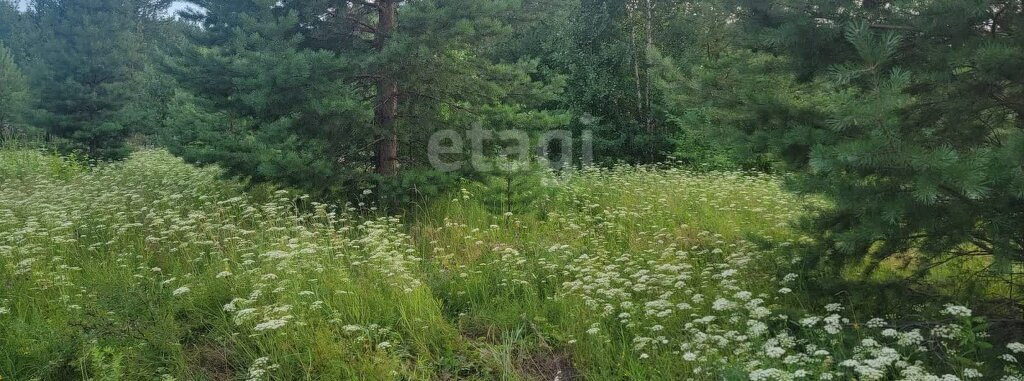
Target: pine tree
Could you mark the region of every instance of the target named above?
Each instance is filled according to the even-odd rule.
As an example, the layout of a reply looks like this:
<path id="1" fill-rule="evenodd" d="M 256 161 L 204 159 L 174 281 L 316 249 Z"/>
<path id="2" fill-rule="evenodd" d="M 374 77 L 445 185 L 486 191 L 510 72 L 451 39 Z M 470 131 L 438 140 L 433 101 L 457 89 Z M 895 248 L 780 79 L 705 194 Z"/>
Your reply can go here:
<path id="1" fill-rule="evenodd" d="M 53 135 L 71 140 L 92 155 L 100 157 L 120 157 L 126 153 L 123 142 L 136 126 L 127 125 L 119 116 L 122 111 L 136 96 L 135 92 L 139 85 L 138 76 L 150 62 L 145 30 L 168 4 L 169 0 L 78 0 L 74 1 L 52 0 L 33 0 L 28 16 L 32 43 L 26 48 L 32 63 L 29 67 L 30 82 L 38 94 L 43 117 L 35 122 Z"/>
<path id="2" fill-rule="evenodd" d="M 298 10 L 273 5 L 277 1 L 251 0 L 247 1 L 200 3 L 205 9 L 203 13 L 191 13 L 183 16 L 202 23 L 203 27 L 190 31 L 190 41 L 171 60 L 171 65 L 182 88 L 174 98 L 167 120 L 166 140 L 174 152 L 195 163 L 221 165 L 233 175 L 249 177 L 257 181 L 270 181 L 299 186 L 314 193 L 328 193 L 348 184 L 369 167 L 367 148 L 372 146 L 372 131 L 368 129 L 371 110 L 363 100 L 365 93 L 350 85 L 350 63 L 335 53 L 326 50 L 306 48 L 308 42 L 301 32 Z"/>
<path id="3" fill-rule="evenodd" d="M 551 195 L 551 189 L 544 182 L 550 169 L 544 166 L 504 161 L 505 165 L 498 165 L 496 171 L 484 174 L 477 182 L 473 183 L 475 187 L 473 192 L 480 202 L 491 214 L 496 216 L 521 215 L 529 213 L 537 213 L 543 217 L 546 212 L 545 203 Z"/>
<path id="4" fill-rule="evenodd" d="M 14 61 L 13 55 L 0 41 L 0 127 L 4 127 L 21 121 L 27 111 L 29 99 L 29 91 L 24 76 Z"/>
<path id="5" fill-rule="evenodd" d="M 25 25 L 22 15 L 18 10 L 17 3 L 10 0 L 0 0 L 0 40 L 4 41 L 9 50 L 20 50 L 23 46 Z"/>
<path id="6" fill-rule="evenodd" d="M 475 1 L 471 0 L 380 1 L 370 4 L 354 0 L 345 21 L 340 18 L 333 20 L 344 28 L 351 45 L 359 46 L 369 42 L 371 49 L 356 54 L 354 59 L 376 91 L 374 126 L 377 134 L 376 165 L 377 173 L 388 176 L 396 174 L 393 159 L 396 143 L 402 145 L 403 166 L 413 168 L 425 162 L 422 148 L 432 132 L 445 128 L 468 128 L 474 123 L 482 123 L 493 128 L 529 114 L 548 125 L 564 123 L 548 117 L 538 102 L 549 98 L 557 90 L 534 80 L 531 75 L 536 72 L 536 62 L 523 57 L 511 62 L 502 62 L 492 59 L 493 46 L 507 39 L 513 30 L 509 20 L 521 9 L 518 1 L 500 0 Z M 393 13 L 394 26 L 383 16 Z M 521 129 L 530 129 L 536 126 L 516 126 Z"/>
<path id="7" fill-rule="evenodd" d="M 177 150 L 194 161 L 221 163 L 234 174 L 298 185 L 315 192 L 345 189 L 355 183 L 373 181 L 371 173 L 387 178 L 427 167 L 427 141 L 435 131 L 446 128 L 465 129 L 478 122 L 493 128 L 529 120 L 528 128 L 542 129 L 565 123 L 565 118 L 544 110 L 542 103 L 559 89 L 532 79 L 538 63 L 524 58 L 511 62 L 497 62 L 493 47 L 512 31 L 503 20 L 515 12 L 516 1 L 345 1 L 281 2 L 262 0 L 228 2 L 196 1 L 205 11 L 184 14 L 185 18 L 203 24 L 193 32 L 192 45 L 179 57 L 178 76 L 190 95 L 178 96 L 183 108 L 202 114 L 201 120 L 210 120 L 209 128 L 193 128 L 185 117 L 176 122 Z"/>
<path id="8" fill-rule="evenodd" d="M 792 168 L 800 170 L 797 183 L 802 190 L 824 193 L 834 200 L 836 208 L 818 218 L 812 229 L 829 245 L 823 259 L 842 264 L 870 258 L 874 264 L 912 248 L 921 253 L 920 273 L 957 256 L 982 256 L 995 259 L 995 267 L 1007 269 L 1009 264 L 1024 262 L 1024 109 L 1024 39 L 1019 38 L 1024 26 L 1024 6 L 1018 1 L 975 1 L 937 0 L 911 3 L 813 1 L 814 6 L 755 9 L 744 23 L 772 41 L 801 41 L 793 44 L 763 44 L 792 58 L 794 71 L 827 94 L 812 105 L 815 110 L 782 129 L 757 131 L 757 140 L 789 158 Z M 796 37 L 814 34 L 810 41 Z"/>

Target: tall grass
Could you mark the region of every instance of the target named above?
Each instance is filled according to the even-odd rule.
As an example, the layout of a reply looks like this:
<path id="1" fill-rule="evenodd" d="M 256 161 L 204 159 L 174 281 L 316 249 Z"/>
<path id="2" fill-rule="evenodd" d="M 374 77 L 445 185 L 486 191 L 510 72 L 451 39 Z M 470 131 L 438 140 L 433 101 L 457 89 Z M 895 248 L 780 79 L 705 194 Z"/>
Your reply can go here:
<path id="1" fill-rule="evenodd" d="M 983 371 L 987 379 L 1021 374 L 1012 355 L 1024 347 L 1013 345 L 1000 361 L 985 349 L 985 325 L 962 306 L 933 307 L 936 324 L 922 328 L 863 318 L 837 304 L 807 299 L 800 276 L 787 271 L 795 258 L 788 248 L 802 240 L 788 225 L 820 202 L 786 193 L 775 177 L 728 172 L 700 173 L 679 170 L 628 167 L 540 177 L 524 208 L 493 209 L 491 185 L 473 183 L 405 218 L 374 216 L 356 208 L 315 203 L 296 193 L 221 180 L 217 169 L 196 169 L 161 151 L 141 151 L 122 163 L 93 165 L 21 148 L 0 150 L 0 375 L 5 380 L 262 380 L 645 379 L 768 380 L 815 379 L 968 379 Z"/>

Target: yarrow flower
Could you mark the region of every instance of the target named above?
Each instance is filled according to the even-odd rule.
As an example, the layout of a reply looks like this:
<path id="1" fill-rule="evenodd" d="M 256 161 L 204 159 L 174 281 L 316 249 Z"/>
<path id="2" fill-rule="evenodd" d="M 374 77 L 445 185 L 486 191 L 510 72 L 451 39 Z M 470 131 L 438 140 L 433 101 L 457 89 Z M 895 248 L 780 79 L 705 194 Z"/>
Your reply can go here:
<path id="1" fill-rule="evenodd" d="M 246 381 L 260 381 L 268 378 L 269 372 L 277 369 L 280 367 L 275 364 L 270 364 L 270 359 L 266 357 L 262 357 L 255 359 L 248 369 L 248 377 Z"/>
<path id="2" fill-rule="evenodd" d="M 736 307 L 736 303 L 729 300 L 723 298 L 719 298 L 713 302 L 712 309 L 717 311 L 721 311 L 730 310 Z"/>
<path id="3" fill-rule="evenodd" d="M 979 378 L 983 377 L 983 375 L 979 370 L 972 368 L 967 368 L 962 371 L 964 378 Z"/>
<path id="4" fill-rule="evenodd" d="M 1013 343 L 1009 343 L 1006 347 L 1012 352 L 1017 354 L 1024 353 L 1024 344 L 1023 344 L 1019 342 L 1014 342 Z"/>
<path id="5" fill-rule="evenodd" d="M 770 358 L 779 358 L 786 353 L 785 348 L 782 348 L 774 346 L 770 346 L 765 348 L 765 355 Z"/>
<path id="6" fill-rule="evenodd" d="M 257 324 L 254 328 L 255 331 L 275 330 L 285 326 L 288 322 L 291 316 L 286 316 L 282 318 L 270 320 Z"/>
<path id="7" fill-rule="evenodd" d="M 867 322 L 864 324 L 869 328 L 881 328 L 887 326 L 888 324 L 884 319 L 878 318 L 875 318 L 871 319 Z"/>
<path id="8" fill-rule="evenodd" d="M 972 316 L 972 310 L 966 307 L 957 305 L 949 304 L 945 304 L 945 309 L 941 312 L 944 314 L 956 317 L 964 317 L 964 318 Z"/>

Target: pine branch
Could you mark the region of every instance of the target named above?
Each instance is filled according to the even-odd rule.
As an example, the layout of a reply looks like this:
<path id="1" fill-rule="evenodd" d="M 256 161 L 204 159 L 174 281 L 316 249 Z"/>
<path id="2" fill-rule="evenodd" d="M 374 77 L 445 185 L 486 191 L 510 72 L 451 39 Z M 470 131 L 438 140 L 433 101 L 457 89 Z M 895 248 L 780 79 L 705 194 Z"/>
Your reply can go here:
<path id="1" fill-rule="evenodd" d="M 946 264 L 955 260 L 971 257 L 988 257 L 992 254 L 982 251 L 971 251 L 969 252 L 965 252 L 954 254 L 949 257 L 938 262 L 932 262 L 928 265 L 915 271 L 914 279 L 923 279 L 931 270 Z"/>
<path id="2" fill-rule="evenodd" d="M 357 30 L 359 32 L 363 32 L 367 33 L 376 34 L 378 29 L 376 27 L 365 22 L 350 14 L 346 15 L 347 20 L 353 23 L 358 27 Z"/>
<path id="3" fill-rule="evenodd" d="M 398 95 L 406 95 L 423 98 L 429 99 L 447 105 L 465 112 L 472 115 L 476 116 L 480 116 L 479 114 L 463 106 L 453 102 L 434 96 L 417 92 L 411 91 L 406 91 Z"/>
<path id="4" fill-rule="evenodd" d="M 904 31 L 916 32 L 920 31 L 916 28 L 908 26 L 898 25 L 880 24 L 874 23 L 876 24 L 869 24 L 870 28 L 876 29 L 889 30 L 895 30 Z"/>
<path id="5" fill-rule="evenodd" d="M 360 32 L 374 34 L 377 32 L 377 28 L 374 26 L 361 20 L 354 14 L 346 12 L 345 17 L 346 20 L 356 25 L 355 31 Z M 327 11 L 327 15 L 333 18 L 338 18 L 338 10 L 333 8 Z"/>

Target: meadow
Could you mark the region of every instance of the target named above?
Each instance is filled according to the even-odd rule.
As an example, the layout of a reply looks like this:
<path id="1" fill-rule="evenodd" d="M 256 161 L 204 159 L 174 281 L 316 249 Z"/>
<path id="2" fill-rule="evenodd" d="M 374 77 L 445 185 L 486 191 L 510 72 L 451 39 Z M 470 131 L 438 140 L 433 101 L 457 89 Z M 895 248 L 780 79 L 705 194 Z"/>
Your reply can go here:
<path id="1" fill-rule="evenodd" d="M 808 291 L 815 286 L 793 270 L 800 259 L 793 248 L 808 240 L 793 228 L 800 218 L 828 206 L 826 201 L 785 192 L 781 178 L 760 174 L 627 166 L 559 174 L 529 174 L 534 184 L 511 200 L 498 183 L 465 181 L 462 188 L 402 216 L 389 216 L 373 208 L 373 191 L 347 205 L 321 204 L 293 191 L 223 179 L 218 168 L 195 168 L 161 150 L 141 150 L 123 162 L 94 164 L 29 149 L 0 149 L 0 380 L 412 380 L 1024 380 L 1023 344 L 1003 342 L 968 305 L 917 305 L 915 313 L 933 316 L 928 324 L 904 324 L 906 316 L 863 316 L 840 295 L 824 301 Z"/>

